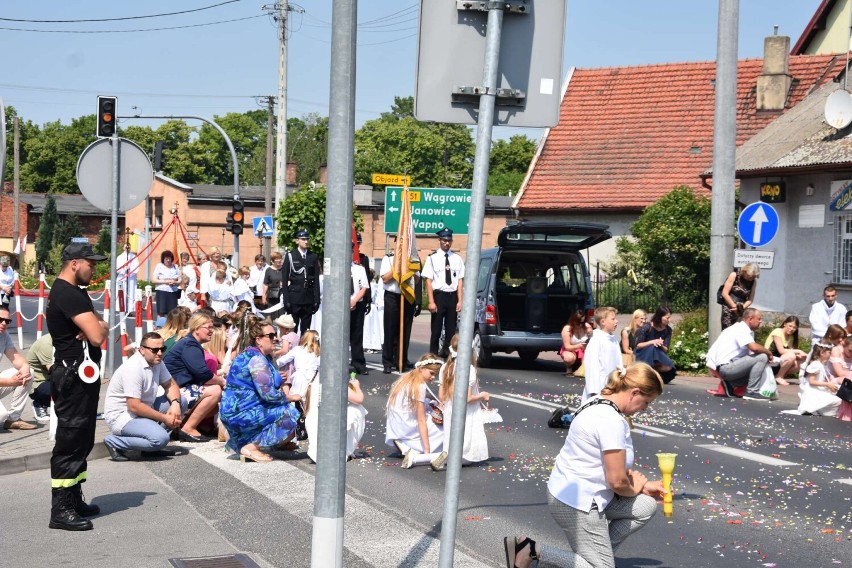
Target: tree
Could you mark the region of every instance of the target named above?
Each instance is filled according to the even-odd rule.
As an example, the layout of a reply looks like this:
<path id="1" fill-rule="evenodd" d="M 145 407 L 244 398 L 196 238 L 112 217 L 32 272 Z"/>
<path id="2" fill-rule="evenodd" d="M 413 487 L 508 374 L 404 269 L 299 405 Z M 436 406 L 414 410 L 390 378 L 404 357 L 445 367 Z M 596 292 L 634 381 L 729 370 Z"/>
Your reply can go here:
<path id="1" fill-rule="evenodd" d="M 228 135 L 234 147 L 239 165 L 239 180 L 241 184 L 260 185 L 264 184 L 267 131 L 267 111 L 257 109 L 243 113 L 228 113 L 223 116 L 214 116 L 214 120 Z M 233 160 L 224 138 L 211 125 L 203 124 L 196 142 L 205 170 L 205 176 L 210 184 L 233 185 Z"/>
<path id="2" fill-rule="evenodd" d="M 25 144 L 26 160 L 21 166 L 21 187 L 33 191 L 55 193 L 79 193 L 76 178 L 76 167 L 78 159 L 85 148 L 95 140 L 96 119 L 94 114 L 75 119 L 67 126 L 58 121 L 45 124 L 36 136 L 27 139 Z"/>
<path id="3" fill-rule="evenodd" d="M 111 229 L 111 225 L 108 221 L 104 220 L 102 222 L 102 226 L 98 234 L 98 239 L 94 249 L 100 254 L 109 256 L 111 252 L 112 238 Z"/>
<path id="4" fill-rule="evenodd" d="M 163 159 L 163 172 L 166 176 L 184 183 L 212 183 L 212 177 L 206 174 L 204 165 L 198 155 L 199 150 L 191 140 L 197 129 L 191 127 L 182 120 L 168 120 L 157 128 L 155 132 L 155 141 L 160 140 L 164 142 Z"/>
<path id="5" fill-rule="evenodd" d="M 617 277 L 631 269 L 636 280 L 644 281 L 663 289 L 665 299 L 677 310 L 689 309 L 704 304 L 707 297 L 709 274 L 710 214 L 710 199 L 696 194 L 692 188 L 681 185 L 647 208 L 630 229 L 635 242 L 618 240 L 618 256 L 607 266 L 608 276 Z"/>
<path id="6" fill-rule="evenodd" d="M 83 227 L 77 215 L 72 214 L 64 217 L 55 227 L 53 239 L 54 243 L 64 246 L 70 243 L 73 237 L 79 237 L 83 235 Z"/>
<path id="7" fill-rule="evenodd" d="M 492 145 L 490 156 L 488 194 L 495 195 L 503 195 L 516 194 L 519 190 L 535 152 L 537 143 L 523 135 L 516 135 L 507 140 L 496 140 Z"/>
<path id="8" fill-rule="evenodd" d="M 287 198 L 281 205 L 276 217 L 277 226 L 280 227 L 278 243 L 280 247 L 292 250 L 296 245 L 293 236 L 297 230 L 307 229 L 310 235 L 310 249 L 322 259 L 324 252 L 325 224 L 325 216 L 327 192 L 325 186 L 317 186 L 313 188 L 306 186 Z M 358 231 L 363 230 L 364 225 L 363 218 L 358 210 L 353 207 L 353 220 Z"/>
<path id="9" fill-rule="evenodd" d="M 5 111 L 6 115 L 6 167 L 4 175 L 2 176 L 4 181 L 13 181 L 14 155 L 14 118 L 19 117 L 19 145 L 20 143 L 19 158 L 21 164 L 25 163 L 27 159 L 26 144 L 28 140 L 39 136 L 39 127 L 32 122 L 23 120 L 18 114 L 17 110 L 12 106 L 8 106 Z"/>
<path id="10" fill-rule="evenodd" d="M 54 232 L 59 220 L 55 199 L 51 194 L 46 197 L 44 209 L 40 219 L 36 243 L 36 258 L 38 266 L 44 266 L 47 262 L 54 239 Z M 50 267 L 54 269 L 59 267 Z"/>
<path id="11" fill-rule="evenodd" d="M 372 173 L 409 174 L 414 185 L 422 187 L 469 187 L 472 181 L 474 143 L 467 127 L 460 125 L 419 122 L 413 118 L 413 97 L 396 97 L 390 113 L 384 113 L 381 118 L 367 122 L 355 133 L 355 183 L 371 184 Z"/>
<path id="12" fill-rule="evenodd" d="M 296 185 L 300 187 L 312 181 L 319 182 L 320 167 L 327 163 L 328 132 L 328 117 L 322 117 L 314 112 L 299 118 L 288 118 L 287 148 L 288 162 L 296 163 Z"/>

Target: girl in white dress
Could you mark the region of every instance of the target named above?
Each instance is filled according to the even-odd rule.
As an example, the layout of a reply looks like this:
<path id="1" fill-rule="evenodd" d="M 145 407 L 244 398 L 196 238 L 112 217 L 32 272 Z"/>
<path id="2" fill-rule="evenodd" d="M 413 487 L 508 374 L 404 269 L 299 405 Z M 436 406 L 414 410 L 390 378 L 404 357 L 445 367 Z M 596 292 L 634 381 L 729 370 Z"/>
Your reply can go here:
<path id="1" fill-rule="evenodd" d="M 486 433 L 480 416 L 481 412 L 481 404 L 489 401 L 490 396 L 488 392 L 480 391 L 476 367 L 471 363 L 467 392 L 467 399 L 462 464 L 466 465 L 487 460 L 489 456 Z M 456 376 L 456 361 L 459 337 L 457 333 L 452 339 L 450 349 L 450 358 L 441 368 L 439 374 L 440 388 L 439 392 L 443 405 L 445 441 L 445 447 L 449 449 L 449 438 L 451 430 L 453 390 Z"/>
<path id="2" fill-rule="evenodd" d="M 214 276 L 208 284 L 208 292 L 211 302 L 211 308 L 218 314 L 221 312 L 231 312 L 232 300 L 231 285 L 227 283 L 225 270 L 217 270 Z"/>
<path id="3" fill-rule="evenodd" d="M 832 346 L 828 344 L 816 343 L 812 351 L 812 360 L 807 366 L 804 379 L 800 381 L 800 403 L 798 408 L 799 412 L 825 416 L 835 416 L 840 405 L 841 399 L 834 395 L 839 387 L 831 381 L 826 368 L 830 357 Z"/>
<path id="4" fill-rule="evenodd" d="M 245 300 L 251 304 L 250 313 L 255 313 L 256 311 L 254 300 L 254 293 L 250 288 L 248 282 L 250 275 L 250 269 L 245 266 L 239 269 L 239 276 L 233 283 L 231 287 L 231 293 L 234 310 L 239 302 Z"/>
<path id="5" fill-rule="evenodd" d="M 434 423 L 430 415 L 431 408 L 427 399 L 428 383 L 432 381 L 444 362 L 433 354 L 425 354 L 415 365 L 414 369 L 402 375 L 391 387 L 387 405 L 386 442 L 387 446 L 395 446 L 404 456 L 402 467 L 406 469 L 419 464 L 431 463 L 433 469 L 439 469 L 446 460 L 446 454 L 440 451 L 443 441 L 443 428 Z"/>

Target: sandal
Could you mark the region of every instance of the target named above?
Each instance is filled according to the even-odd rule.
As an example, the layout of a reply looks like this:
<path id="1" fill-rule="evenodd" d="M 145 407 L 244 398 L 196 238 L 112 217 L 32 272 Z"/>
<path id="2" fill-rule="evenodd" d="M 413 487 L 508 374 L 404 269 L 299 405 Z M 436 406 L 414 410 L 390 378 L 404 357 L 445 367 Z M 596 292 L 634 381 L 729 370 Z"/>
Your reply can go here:
<path id="1" fill-rule="evenodd" d="M 241 449 L 240 452 L 240 461 L 244 463 L 262 463 L 274 461 L 272 457 L 258 450 L 249 450 Z"/>
<path id="2" fill-rule="evenodd" d="M 537 560 L 538 558 L 535 541 L 534 541 L 529 538 L 525 538 L 519 542 L 517 537 L 504 537 L 505 564 L 506 568 L 518 568 L 515 563 L 515 559 L 522 549 L 523 550 L 528 544 L 530 547 L 530 551 L 529 556 L 530 560 Z"/>

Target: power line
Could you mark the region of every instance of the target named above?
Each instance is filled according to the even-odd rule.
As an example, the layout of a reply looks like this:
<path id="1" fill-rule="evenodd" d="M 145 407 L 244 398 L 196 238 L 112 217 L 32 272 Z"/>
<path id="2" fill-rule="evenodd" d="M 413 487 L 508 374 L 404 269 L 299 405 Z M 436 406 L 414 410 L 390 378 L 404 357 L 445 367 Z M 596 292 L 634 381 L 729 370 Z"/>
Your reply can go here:
<path id="1" fill-rule="evenodd" d="M 119 30 L 44 30 L 20 28 L 0 27 L 0 30 L 40 33 L 57 33 L 80 34 L 98 34 L 127 33 L 159 31 L 173 30 L 202 27 L 230 23 L 263 17 L 267 14 L 258 15 L 200 24 L 155 28 Z"/>
<path id="2" fill-rule="evenodd" d="M 130 20 L 151 18 L 178 15 L 202 11 L 241 1 L 242 0 L 228 0 L 223 2 L 216 4 L 195 9 L 149 15 L 120 17 L 114 18 L 90 19 L 62 20 L 44 20 L 24 19 L 6 18 L 0 17 L 0 21 L 5 21 L 27 23 L 77 23 L 100 22 Z"/>

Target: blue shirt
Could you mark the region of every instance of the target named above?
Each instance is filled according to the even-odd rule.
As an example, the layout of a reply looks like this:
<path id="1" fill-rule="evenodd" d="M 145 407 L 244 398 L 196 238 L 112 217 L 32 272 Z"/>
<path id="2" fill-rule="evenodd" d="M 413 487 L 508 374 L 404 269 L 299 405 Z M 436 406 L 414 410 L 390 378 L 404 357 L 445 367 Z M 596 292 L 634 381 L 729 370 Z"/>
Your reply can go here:
<path id="1" fill-rule="evenodd" d="M 169 349 L 164 358 L 163 362 L 174 380 L 181 388 L 190 384 L 203 385 L 213 377 L 213 373 L 205 362 L 204 351 L 201 345 L 191 333 L 179 341 Z"/>

